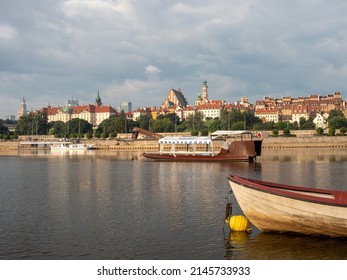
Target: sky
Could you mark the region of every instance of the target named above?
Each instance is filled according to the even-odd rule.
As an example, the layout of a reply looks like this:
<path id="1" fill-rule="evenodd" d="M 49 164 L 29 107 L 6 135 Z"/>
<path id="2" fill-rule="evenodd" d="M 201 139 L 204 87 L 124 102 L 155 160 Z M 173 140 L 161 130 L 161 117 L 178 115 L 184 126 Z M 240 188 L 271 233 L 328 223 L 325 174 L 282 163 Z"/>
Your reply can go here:
<path id="1" fill-rule="evenodd" d="M 0 118 L 17 114 L 23 96 L 30 111 L 49 106 L 64 106 L 68 99 L 77 99 L 80 104 L 93 104 L 99 90 L 103 104 L 118 107 L 121 101 L 131 101 L 134 108 L 149 106 L 160 106 L 171 89 L 181 89 L 189 104 L 193 104 L 202 87 L 204 79 L 208 83 L 210 99 L 222 99 L 228 102 L 234 102 L 246 96 L 252 104 L 266 96 L 277 97 L 289 96 L 296 97 L 312 94 L 326 95 L 339 90 L 344 100 L 347 93 L 347 0 L 324 0 L 195 0 L 185 1 L 151 0 L 0 0 Z"/>

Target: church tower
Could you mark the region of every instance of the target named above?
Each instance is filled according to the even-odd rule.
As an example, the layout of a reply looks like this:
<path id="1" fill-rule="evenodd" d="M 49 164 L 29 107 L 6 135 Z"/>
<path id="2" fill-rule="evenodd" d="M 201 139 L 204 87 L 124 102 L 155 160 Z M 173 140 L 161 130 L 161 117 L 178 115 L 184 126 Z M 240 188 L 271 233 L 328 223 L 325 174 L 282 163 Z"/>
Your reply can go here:
<path id="1" fill-rule="evenodd" d="M 202 90 L 202 98 L 203 102 L 208 102 L 208 88 L 206 79 L 203 83 Z"/>
<path id="2" fill-rule="evenodd" d="M 26 103 L 24 98 L 23 96 L 20 109 L 17 113 L 17 117 L 18 119 L 23 116 L 27 114 Z"/>
<path id="3" fill-rule="evenodd" d="M 99 90 L 98 91 L 97 98 L 95 100 L 95 106 L 102 106 L 102 102 L 100 97 Z"/>

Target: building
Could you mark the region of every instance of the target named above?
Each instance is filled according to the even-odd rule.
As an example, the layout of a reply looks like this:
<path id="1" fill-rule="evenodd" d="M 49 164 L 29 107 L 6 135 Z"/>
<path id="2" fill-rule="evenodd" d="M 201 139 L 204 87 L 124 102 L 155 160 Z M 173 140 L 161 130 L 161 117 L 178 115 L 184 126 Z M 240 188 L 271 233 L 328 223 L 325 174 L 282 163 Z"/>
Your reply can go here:
<path id="1" fill-rule="evenodd" d="M 183 113 L 182 118 L 182 119 L 186 119 L 190 116 L 193 115 L 194 117 L 196 110 L 196 109 L 189 105 L 187 107 L 183 108 L 182 113 Z"/>
<path id="2" fill-rule="evenodd" d="M 167 96 L 164 101 L 161 105 L 162 108 L 168 108 L 172 106 L 178 106 L 182 108 L 185 108 L 188 104 L 188 103 L 181 90 L 175 90 L 171 88 Z"/>
<path id="3" fill-rule="evenodd" d="M 315 118 L 313 120 L 314 125 L 315 123 L 316 128 L 320 127 L 321 128 L 325 129 L 327 126 L 327 118 L 321 114 L 319 113 L 317 113 Z"/>
<path id="4" fill-rule="evenodd" d="M 255 110 L 255 117 L 259 117 L 261 119 L 263 123 L 272 121 L 276 123 L 279 122 L 280 118 L 279 109 L 275 107 L 276 108 L 270 107 L 265 107 L 263 108 L 259 108 Z"/>
<path id="5" fill-rule="evenodd" d="M 5 118 L 5 120 L 15 121 L 16 119 L 15 115 L 6 115 Z"/>
<path id="6" fill-rule="evenodd" d="M 94 127 L 99 125 L 103 121 L 113 115 L 117 115 L 117 111 L 109 105 L 102 105 L 99 90 L 97 96 L 95 100 L 95 104 L 79 105 L 77 100 L 69 100 L 66 106 L 60 107 L 54 107 L 42 108 L 41 111 L 47 113 L 48 121 L 50 122 L 61 121 L 65 123 L 69 121 L 74 118 L 82 119 L 92 124 Z"/>
<path id="7" fill-rule="evenodd" d="M 264 97 L 264 99 L 256 101 L 255 115 L 263 120 L 269 121 L 271 120 L 276 122 L 280 121 L 299 122 L 301 117 L 307 120 L 310 118 L 314 119 L 319 114 L 329 113 L 332 110 L 336 110 L 345 111 L 346 102 L 342 100 L 342 96 L 340 92 L 334 92 L 334 93 L 327 95 L 312 94 L 306 97 L 300 97 L 296 98 L 288 97 L 278 98 Z"/>
<path id="8" fill-rule="evenodd" d="M 133 120 L 136 121 L 140 116 L 145 115 L 152 115 L 152 108 L 150 107 L 146 107 L 142 108 L 138 108 L 133 111 Z"/>
<path id="9" fill-rule="evenodd" d="M 132 103 L 127 101 L 124 101 L 120 103 L 120 112 L 123 111 L 125 113 L 132 112 Z"/>
<path id="10" fill-rule="evenodd" d="M 27 112 L 26 103 L 24 98 L 23 96 L 20 108 L 17 113 L 17 117 L 18 119 L 23 116 L 27 114 L 28 110 Z"/>
<path id="11" fill-rule="evenodd" d="M 221 112 L 223 108 L 224 102 L 221 100 L 210 100 L 212 101 L 205 102 L 199 106 L 197 107 L 197 111 L 202 113 L 204 117 L 203 116 L 203 120 L 205 120 L 209 118 L 213 119 L 218 118 L 221 116 Z"/>

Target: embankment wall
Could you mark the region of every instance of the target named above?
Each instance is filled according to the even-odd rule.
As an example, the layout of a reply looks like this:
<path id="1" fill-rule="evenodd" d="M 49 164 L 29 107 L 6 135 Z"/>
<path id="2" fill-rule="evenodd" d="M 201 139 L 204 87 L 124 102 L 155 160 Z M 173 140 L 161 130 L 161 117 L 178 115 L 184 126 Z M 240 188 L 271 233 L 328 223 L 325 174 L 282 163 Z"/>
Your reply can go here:
<path id="1" fill-rule="evenodd" d="M 291 137 L 275 137 L 265 136 L 263 139 L 263 149 L 276 149 L 299 148 L 347 148 L 347 136 L 319 136 L 305 135 L 307 136 Z M 144 140 L 146 139 L 132 140 L 128 139 L 108 140 L 90 139 L 92 140 L 82 140 L 82 143 L 90 144 L 94 144 L 96 148 L 104 150 L 133 151 L 139 150 L 143 151 L 158 150 L 158 145 L 157 140 Z M 0 151 L 19 150 L 19 141 L 0 141 Z M 221 142 L 216 142 L 214 145 L 216 152 L 220 147 Z"/>

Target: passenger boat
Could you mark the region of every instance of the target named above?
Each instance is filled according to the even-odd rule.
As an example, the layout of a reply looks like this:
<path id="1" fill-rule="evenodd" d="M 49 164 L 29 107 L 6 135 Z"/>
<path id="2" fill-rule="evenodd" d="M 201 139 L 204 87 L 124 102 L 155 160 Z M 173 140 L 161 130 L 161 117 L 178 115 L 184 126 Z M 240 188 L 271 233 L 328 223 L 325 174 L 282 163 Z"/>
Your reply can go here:
<path id="1" fill-rule="evenodd" d="M 170 161 L 218 161 L 222 162 L 237 161 L 246 161 L 251 162 L 255 160 L 257 156 L 261 155 L 262 139 L 253 140 L 251 132 L 243 131 L 237 131 L 229 135 L 239 135 L 241 139 L 228 142 L 226 136 L 219 152 L 214 150 L 213 141 L 223 134 L 212 134 L 215 138 L 207 137 L 164 137 L 158 140 L 159 148 L 159 152 L 146 152 L 142 154 L 144 157 L 155 160 Z M 246 139 L 244 139 L 246 135 L 250 136 Z M 224 140 L 219 138 L 219 140 Z"/>
<path id="2" fill-rule="evenodd" d="M 93 149 L 93 145 L 82 144 L 78 143 L 64 142 L 60 142 L 62 143 L 54 144 L 51 146 L 51 150 L 53 151 L 58 150 L 88 150 Z"/>
<path id="3" fill-rule="evenodd" d="M 263 231 L 286 232 L 314 235 L 322 235 L 334 237 L 347 237 L 347 191 L 307 188 L 254 180 L 231 175 L 228 179 L 233 193 L 243 212 L 252 223 L 258 228 Z"/>

